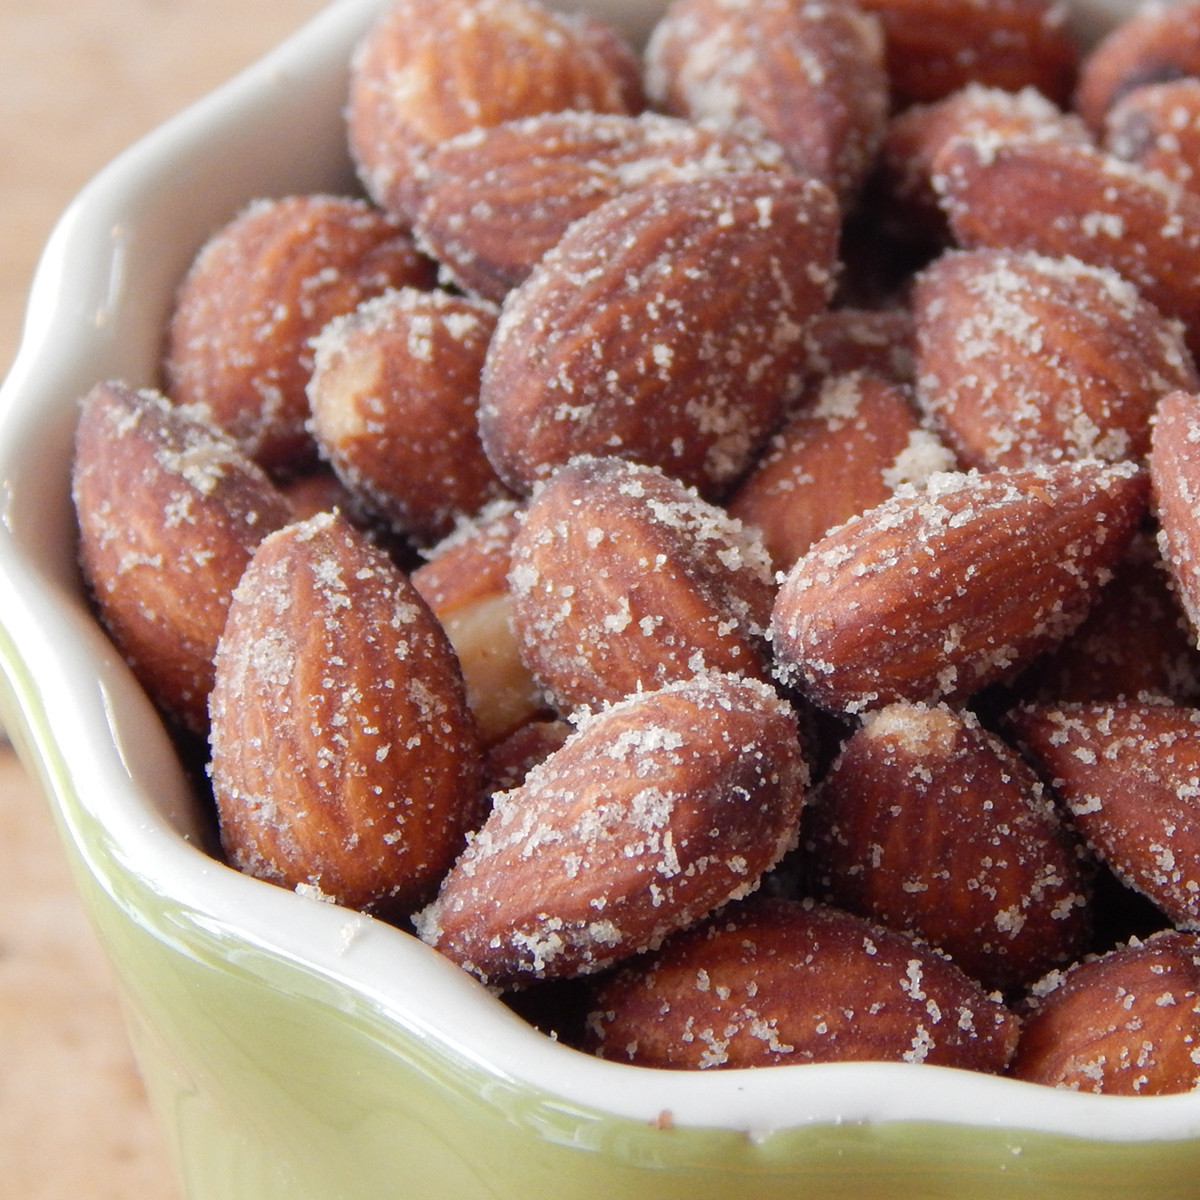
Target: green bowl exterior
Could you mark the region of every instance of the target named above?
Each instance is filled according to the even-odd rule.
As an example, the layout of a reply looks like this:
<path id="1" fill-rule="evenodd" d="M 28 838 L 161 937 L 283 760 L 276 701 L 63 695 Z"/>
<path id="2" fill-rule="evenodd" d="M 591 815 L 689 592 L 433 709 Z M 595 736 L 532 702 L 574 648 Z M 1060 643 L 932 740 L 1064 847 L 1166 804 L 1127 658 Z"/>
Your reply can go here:
<path id="1" fill-rule="evenodd" d="M 83 903 L 115 970 L 132 1043 L 187 1200 L 729 1200 L 799 1200 L 951 1200 L 1076 1200 L 1144 1195 L 1166 1200 L 1200 1197 L 1200 1141 L 1102 1141 L 965 1125 L 907 1122 L 821 1124 L 782 1130 L 757 1140 L 735 1131 L 641 1122 L 589 1110 L 490 1071 L 312 968 L 233 936 L 128 870 L 66 770 L 33 679 L 11 640 L 0 636 L 0 658 L 12 691 L 3 716 L 23 758 L 44 783 Z"/>

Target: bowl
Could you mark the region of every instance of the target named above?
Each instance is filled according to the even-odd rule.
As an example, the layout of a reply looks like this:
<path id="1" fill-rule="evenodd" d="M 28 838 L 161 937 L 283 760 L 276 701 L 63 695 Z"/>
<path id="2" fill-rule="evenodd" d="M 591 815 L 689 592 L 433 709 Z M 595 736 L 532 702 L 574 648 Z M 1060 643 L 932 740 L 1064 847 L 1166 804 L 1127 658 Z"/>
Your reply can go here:
<path id="1" fill-rule="evenodd" d="M 78 399 L 100 378 L 152 384 L 174 287 L 204 237 L 253 196 L 353 187 L 341 118 L 351 48 L 379 11 L 382 0 L 341 0 L 248 71 L 123 154 L 86 187 L 58 222 L 35 276 L 21 349 L 0 396 L 0 661 L 4 677 L 0 717 L 48 796 L 85 906 L 115 969 L 137 1058 L 188 1200 L 386 1200 L 391 1197 L 532 1200 L 835 1197 L 1010 1197 L 1197 1196 L 1200 1187 L 1200 1093 L 1144 1099 L 1086 1095 L 929 1065 L 859 1063 L 691 1073 L 653 1070 L 597 1060 L 540 1034 L 439 954 L 392 926 L 238 874 L 205 852 L 206 831 L 169 735 L 90 613 L 75 563 L 69 471 Z M 642 37 L 662 4 L 613 1 L 589 6 Z M 1101 25 L 1119 7 L 1108 3 L 1079 14 Z"/>

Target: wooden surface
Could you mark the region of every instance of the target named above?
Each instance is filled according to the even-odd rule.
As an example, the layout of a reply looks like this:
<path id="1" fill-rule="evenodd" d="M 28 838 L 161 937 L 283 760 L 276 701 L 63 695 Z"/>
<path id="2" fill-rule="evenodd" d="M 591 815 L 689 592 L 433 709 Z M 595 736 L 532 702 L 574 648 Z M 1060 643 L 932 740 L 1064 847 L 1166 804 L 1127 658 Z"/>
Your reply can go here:
<path id="1" fill-rule="evenodd" d="M 10 751 L 0 749 L 0 1110 L 0 1196 L 17 1200 L 180 1200 L 131 1060 L 109 972 L 74 895 L 44 799 Z M 25 298 L 38 253 L 57 215 L 93 173 L 127 144 L 244 66 L 322 7 L 319 0 L 0 0 L 0 375 L 5 372 L 16 350 Z"/>

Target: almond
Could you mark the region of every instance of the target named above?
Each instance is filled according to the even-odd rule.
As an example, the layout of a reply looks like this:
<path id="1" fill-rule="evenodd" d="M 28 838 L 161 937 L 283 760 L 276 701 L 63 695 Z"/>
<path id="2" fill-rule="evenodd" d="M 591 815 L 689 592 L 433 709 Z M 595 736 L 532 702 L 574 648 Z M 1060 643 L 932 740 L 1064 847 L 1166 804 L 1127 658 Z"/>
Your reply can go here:
<path id="1" fill-rule="evenodd" d="M 766 629 L 775 593 L 769 561 L 756 535 L 662 471 L 621 460 L 580 457 L 567 464 L 534 494 L 523 514 L 512 548 L 513 618 L 522 658 L 564 713 L 580 705 L 590 708 L 709 669 L 766 679 L 769 675 Z"/>
<path id="2" fill-rule="evenodd" d="M 1167 703 L 1127 701 L 1107 705 L 1102 703 L 1018 708 L 1010 720 L 1030 756 L 1071 813 L 1078 829 L 1125 885 L 1151 898 L 1178 925 L 1200 927 L 1200 710 Z"/>
<path id="3" fill-rule="evenodd" d="M 1169 391 L 1200 386 L 1195 367 L 1176 324 L 1165 319 L 1138 291 L 1111 269 L 1091 267 L 1075 260 L 996 249 L 945 253 L 917 275 L 913 290 L 918 400 L 963 466 L 984 469 L 1074 458 L 1142 459 L 1150 447 L 1150 418 L 1159 399 Z"/>
<path id="4" fill-rule="evenodd" d="M 493 987 L 502 988 L 526 981 L 593 973 L 658 943 L 732 898 L 750 893 L 795 840 L 807 777 L 793 711 L 764 684 L 711 673 L 631 697 L 584 720 L 563 746 L 531 770 L 520 788 L 496 795 L 492 813 L 446 878 L 436 901 L 418 916 L 418 932 L 430 944 Z"/>
<path id="5" fill-rule="evenodd" d="M 497 317 L 495 308 L 485 301 L 404 287 L 375 297 L 326 325 L 313 342 L 314 367 L 307 386 L 311 417 L 308 425 L 322 454 L 364 510 L 425 546 L 449 534 L 459 518 L 477 514 L 491 501 L 507 495 L 484 453 L 479 434 L 477 412 L 480 372 Z"/>
<path id="6" fill-rule="evenodd" d="M 1136 87 L 1200 74 L 1200 5 L 1192 0 L 1165 4 L 1149 4 L 1138 7 L 1112 28 L 1085 57 L 1081 65 L 1073 105 L 1097 135 L 1102 131 L 1106 115 L 1115 103 Z"/>
<path id="7" fill-rule="evenodd" d="M 615 30 L 601 37 L 599 17 L 583 23 L 553 12 L 534 0 L 391 0 L 357 47 L 353 58 L 347 116 L 350 149 L 367 194 L 383 208 L 412 220 L 421 195 L 415 178 L 422 156 L 433 146 L 467 130 L 517 118 L 567 109 L 625 112 L 630 99 L 630 51 L 623 51 Z"/>
<path id="8" fill-rule="evenodd" d="M 907 937 L 835 909 L 782 899 L 756 897 L 725 909 L 705 923 L 669 940 L 656 955 L 629 965 L 599 988 L 589 1020 L 589 1048 L 603 1057 L 644 1066 L 693 1069 L 752 1067 L 784 1063 L 872 1061 L 919 1062 L 996 1073 L 1004 1070 L 1017 1041 L 1017 1022 L 1008 1010 L 944 958 Z"/>
<path id="9" fill-rule="evenodd" d="M 293 517 L 289 502 L 231 439 L 208 423 L 196 409 L 176 407 L 159 393 L 113 381 L 96 385 L 83 400 L 75 437 L 72 496 L 79 529 L 79 562 L 101 620 L 143 687 L 173 722 L 201 735 L 208 729 L 207 704 L 213 681 L 213 660 L 234 589 L 258 542 Z"/>
<path id="10" fill-rule="evenodd" d="M 484 445 L 500 477 L 516 491 L 526 491 L 576 454 L 614 454 L 658 466 L 710 496 L 728 487 L 746 467 L 804 378 L 806 323 L 827 304 L 835 278 L 838 208 L 823 184 L 775 173 L 754 172 L 648 185 L 611 199 L 573 224 L 524 282 L 507 296 L 483 371 L 480 416 Z"/>
<path id="11" fill-rule="evenodd" d="M 1156 413 L 1148 462 L 1152 488 L 1152 504 L 1159 523 L 1158 540 L 1160 550 L 1194 634 L 1200 627 L 1200 520 L 1197 515 L 1200 492 L 1200 457 L 1195 450 L 1200 434 L 1200 395 L 1179 391 L 1162 398 Z"/>
<path id="12" fill-rule="evenodd" d="M 1200 275 L 1200 199 L 1162 177 L 1090 146 L 1054 139 L 966 137 L 951 139 L 936 158 L 934 180 L 956 241 L 965 247 L 1029 250 L 1054 258 L 1071 256 L 1094 266 L 1112 268 L 1131 282 L 1165 315 L 1181 321 L 1191 353 L 1200 349 L 1200 292 L 1194 282 Z"/>
<path id="13" fill-rule="evenodd" d="M 1022 1030 L 1011 1074 L 1026 1081 L 1091 1093 L 1150 1096 L 1194 1091 L 1200 1081 L 1197 1047 L 1200 1042 L 1200 944 L 1194 934 L 1167 930 L 1051 975 L 1035 992 L 1029 1013 L 1024 1013 Z"/>
<path id="14" fill-rule="evenodd" d="M 1143 169 L 1155 171 L 1194 193 L 1200 189 L 1200 77 L 1187 77 L 1163 83 L 1138 87 L 1124 94 L 1108 112 L 1104 122 L 1103 143 L 1108 152 L 1123 160 L 1135 163 Z"/>
<path id="15" fill-rule="evenodd" d="M 606 200 L 645 183 L 724 172 L 783 169 L 782 153 L 777 146 L 658 114 L 629 115 L 564 110 L 473 130 L 439 144 L 425 156 L 420 173 L 423 200 L 413 222 L 418 243 L 441 265 L 443 276 L 465 289 L 498 302 L 528 275 L 536 262 L 561 238 L 567 227 Z"/>
<path id="16" fill-rule="evenodd" d="M 886 124 L 888 83 L 883 56 L 883 39 L 878 23 L 855 6 L 838 3 L 791 3 L 787 0 L 762 0 L 749 4 L 731 4 L 716 0 L 673 0 L 653 30 L 646 49 L 646 89 L 651 100 L 664 112 L 746 130 L 780 144 L 794 167 L 825 182 L 846 203 L 856 194 L 871 164 Z"/>
<path id="17" fill-rule="evenodd" d="M 180 288 L 170 321 L 164 370 L 167 392 L 175 402 L 200 405 L 214 423 L 227 430 L 250 456 L 272 471 L 289 472 L 305 468 L 316 454 L 305 426 L 309 413 L 305 389 L 313 363 L 310 341 L 328 321 L 389 288 L 408 285 L 428 287 L 434 280 L 433 266 L 417 252 L 408 231 L 361 201 L 332 196 L 306 195 L 254 201 L 214 234 L 196 256 Z"/>
<path id="18" fill-rule="evenodd" d="M 481 756 L 457 661 L 443 630 L 404 574 L 339 516 L 321 514 L 264 538 L 237 588 L 216 659 L 216 682 L 211 699 L 212 777 L 223 845 L 232 864 L 251 875 L 394 920 L 429 898 L 462 846 L 467 829 L 480 819 Z"/>
<path id="19" fill-rule="evenodd" d="M 809 323 L 807 336 L 809 365 L 815 377 L 859 371 L 868 371 L 890 380 L 903 383 L 911 382 L 913 377 L 912 316 L 907 306 L 887 308 L 858 308 L 841 306 L 816 314 Z"/>
<path id="20" fill-rule="evenodd" d="M 1129 463 L 1111 465 L 1083 462 L 987 473 L 949 473 L 932 476 L 924 487 L 902 487 L 884 503 L 832 531 L 795 564 L 779 591 L 772 619 L 772 636 L 781 677 L 827 708 L 861 711 L 900 699 L 918 700 L 965 697 L 1009 675 L 1058 642 L 1083 620 L 1098 588 L 1123 555 L 1144 512 L 1148 487 L 1145 472 Z"/>
<path id="21" fill-rule="evenodd" d="M 1065 21 L 1066 8 L 1050 0 L 876 0 L 857 0 L 858 6 L 880 20 L 886 36 L 886 60 L 894 106 L 900 108 L 916 102 L 932 102 L 972 82 L 1015 92 L 1027 87 L 1036 88 L 1056 103 L 1065 104 L 1072 92 L 1078 67 L 1079 49 Z"/>
<path id="22" fill-rule="evenodd" d="M 1073 960 L 1087 945 L 1089 891 L 1080 847 L 1067 830 L 1032 769 L 969 714 L 954 712 L 946 706 L 899 702 L 868 714 L 861 728 L 849 738 L 806 811 L 803 838 L 819 894 L 830 903 L 922 938 L 947 953 L 966 973 L 991 989 L 1031 983 L 1053 966 Z"/>
<path id="23" fill-rule="evenodd" d="M 829 530 L 885 500 L 901 482 L 920 482 L 931 473 L 955 468 L 955 457 L 922 427 L 909 389 L 865 372 L 853 372 L 822 379 L 810 404 L 800 408 L 771 439 L 764 452 L 728 501 L 729 514 L 760 531 L 775 568 L 784 572 Z"/>

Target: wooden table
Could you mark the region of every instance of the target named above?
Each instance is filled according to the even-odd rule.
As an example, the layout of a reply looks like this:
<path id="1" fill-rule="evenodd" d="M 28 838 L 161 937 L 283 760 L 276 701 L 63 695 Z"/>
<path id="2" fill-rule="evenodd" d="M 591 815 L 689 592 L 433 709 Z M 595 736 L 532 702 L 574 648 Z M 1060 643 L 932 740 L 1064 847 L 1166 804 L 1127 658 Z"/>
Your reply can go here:
<path id="1" fill-rule="evenodd" d="M 11 751 L 0 749 L 0 1162 L 0 1195 L 27 1200 L 179 1200 L 128 1049 L 110 974 L 73 892 L 44 800 Z M 117 151 L 242 67 L 321 8 L 325 0 L 5 0 L 0 6 L 0 375 L 16 351 L 25 298 L 38 253 L 57 215 L 83 183 Z"/>

